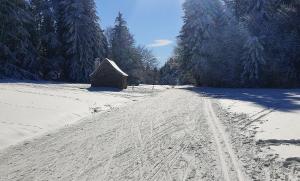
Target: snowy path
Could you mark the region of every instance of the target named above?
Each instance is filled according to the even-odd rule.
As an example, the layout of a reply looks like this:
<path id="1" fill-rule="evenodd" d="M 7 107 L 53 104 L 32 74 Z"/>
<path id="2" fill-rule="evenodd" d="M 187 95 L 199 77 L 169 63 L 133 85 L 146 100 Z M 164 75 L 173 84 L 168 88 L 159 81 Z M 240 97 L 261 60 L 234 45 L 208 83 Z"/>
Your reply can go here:
<path id="1" fill-rule="evenodd" d="M 214 112 L 210 99 L 189 90 L 171 89 L 133 105 L 97 115 L 91 120 L 87 120 L 59 131 L 23 144 L 3 150 L 0 154 L 0 180 L 103 180 L 231 180 L 246 180 L 231 146 L 223 126 Z"/>

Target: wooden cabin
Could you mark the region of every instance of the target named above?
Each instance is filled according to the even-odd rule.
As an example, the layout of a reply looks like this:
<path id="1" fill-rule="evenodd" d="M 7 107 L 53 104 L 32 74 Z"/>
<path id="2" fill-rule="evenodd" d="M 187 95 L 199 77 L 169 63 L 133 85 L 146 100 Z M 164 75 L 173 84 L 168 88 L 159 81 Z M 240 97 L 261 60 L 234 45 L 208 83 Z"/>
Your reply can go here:
<path id="1" fill-rule="evenodd" d="M 95 63 L 95 68 L 94 72 L 90 75 L 91 85 L 93 87 L 114 87 L 122 89 L 126 89 L 127 87 L 127 83 L 128 75 L 120 69 L 118 65 L 113 61 L 107 58 L 102 61 L 103 62 L 97 61 Z"/>

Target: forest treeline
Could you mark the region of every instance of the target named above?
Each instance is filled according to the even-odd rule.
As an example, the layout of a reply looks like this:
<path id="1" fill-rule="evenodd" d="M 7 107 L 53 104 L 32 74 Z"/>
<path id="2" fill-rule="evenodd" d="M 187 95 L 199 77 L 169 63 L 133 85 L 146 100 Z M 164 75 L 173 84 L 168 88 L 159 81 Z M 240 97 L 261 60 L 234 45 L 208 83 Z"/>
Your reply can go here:
<path id="1" fill-rule="evenodd" d="M 186 0 L 183 5 L 184 15 L 182 28 L 178 37 L 178 42 L 173 55 L 165 65 L 159 71 L 157 67 L 157 60 L 146 46 L 137 46 L 121 13 L 117 15 L 114 26 L 103 30 L 100 25 L 94 0 L 0 0 L 0 78 L 30 79 L 39 80 L 37 79 L 77 82 L 89 82 L 89 74 L 93 71 L 95 58 L 112 58 L 129 76 L 130 84 L 144 83 L 179 84 L 192 84 L 202 86 L 227 87 L 300 87 L 300 1 L 296 0 Z"/>
<path id="2" fill-rule="evenodd" d="M 94 62 L 96 58 L 102 59 L 107 57 L 112 59 L 125 71 L 130 75 L 129 81 L 131 84 L 144 83 L 153 83 L 158 79 L 157 60 L 153 55 L 151 51 L 144 46 L 137 46 L 132 34 L 130 33 L 126 23 L 121 13 L 119 13 L 115 21 L 115 25 L 105 31 L 101 28 L 96 11 L 96 5 L 94 0 L 0 0 L 0 78 L 65 81 L 76 82 L 89 82 L 89 74 L 94 70 Z"/>
<path id="3" fill-rule="evenodd" d="M 296 0 L 226 0 L 222 1 L 218 0 L 186 0 L 183 5 L 184 13 L 184 24 L 178 37 L 178 43 L 174 55 L 165 65 L 161 70 L 161 82 L 164 84 L 194 84 L 202 86 L 227 87 L 300 87 L 300 1 Z"/>

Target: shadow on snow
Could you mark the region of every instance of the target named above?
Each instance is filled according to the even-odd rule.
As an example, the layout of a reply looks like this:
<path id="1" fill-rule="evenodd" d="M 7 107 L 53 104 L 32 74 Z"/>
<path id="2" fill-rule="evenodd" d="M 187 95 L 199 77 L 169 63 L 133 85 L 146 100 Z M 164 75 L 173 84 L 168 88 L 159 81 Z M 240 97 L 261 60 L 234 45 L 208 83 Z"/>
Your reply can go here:
<path id="1" fill-rule="evenodd" d="M 27 80 L 26 80 L 8 79 L 0 79 L 0 84 L 3 83 L 28 84 L 44 85 L 77 85 L 86 85 L 81 87 L 76 87 L 76 88 L 89 91 L 92 92 L 121 92 L 122 90 L 117 88 L 111 87 L 90 87 L 88 83 L 81 83 L 63 82 L 53 81 L 49 81 L 41 80 L 43 81 Z M 72 86 L 68 86 L 70 87 Z"/>
<path id="2" fill-rule="evenodd" d="M 85 90 L 87 90 L 91 92 L 120 92 L 123 90 L 121 89 L 110 87 L 90 87 Z"/>
<path id="3" fill-rule="evenodd" d="M 226 99 L 233 100 L 251 102 L 257 105 L 267 108 L 271 109 L 275 109 L 279 111 L 288 112 L 300 109 L 300 89 L 241 89 L 219 88 L 199 88 L 191 87 L 186 89 L 198 93 L 202 95 L 214 98 Z"/>

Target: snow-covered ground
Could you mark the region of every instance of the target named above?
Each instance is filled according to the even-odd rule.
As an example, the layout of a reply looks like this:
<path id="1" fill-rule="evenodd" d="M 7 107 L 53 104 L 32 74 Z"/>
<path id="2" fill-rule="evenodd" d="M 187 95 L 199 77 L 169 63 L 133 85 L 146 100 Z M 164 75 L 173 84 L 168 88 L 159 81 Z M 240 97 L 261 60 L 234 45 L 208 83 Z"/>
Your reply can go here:
<path id="1" fill-rule="evenodd" d="M 254 180 L 299 180 L 300 176 L 298 121 L 299 113 L 299 90 L 224 89 L 197 88 L 189 86 L 177 86 L 173 88 L 169 86 L 158 86 L 144 85 L 131 87 L 123 91 L 108 88 L 90 89 L 89 85 L 71 84 L 53 84 L 45 83 L 4 83 L 0 84 L 1 115 L 0 120 L 9 120 L 1 122 L 0 139 L 7 146 L 21 141 L 27 138 L 35 137 L 0 151 L 0 180 L 123 180 L 127 179 L 138 180 Z M 57 131 L 54 130 L 75 122 L 79 124 L 73 124 Z"/>
<path id="2" fill-rule="evenodd" d="M 300 148 L 299 144 L 300 140 L 300 89 L 207 89 L 209 88 L 201 90 L 211 96 L 217 97 L 220 103 L 227 111 L 242 114 L 246 114 L 252 120 L 251 129 L 255 129 L 257 131 L 256 136 L 256 141 L 260 140 L 270 145 L 270 151 L 274 154 L 279 154 L 280 157 L 285 159 L 291 157 L 300 157 Z"/>
<path id="3" fill-rule="evenodd" d="M 0 149 L 2 149 L 15 144 L 26 139 L 34 137 L 63 127 L 77 122 L 85 117 L 92 115 L 92 112 L 100 112 L 105 111 L 131 103 L 142 99 L 149 95 L 154 91 L 166 89 L 169 86 L 151 86 L 143 85 L 136 87 L 130 87 L 126 90 L 122 91 L 118 91 L 117 89 L 103 88 L 99 89 L 91 89 L 89 84 L 59 84 L 43 82 L 19 83 L 8 83 L 2 82 L 0 85 Z"/>
<path id="4" fill-rule="evenodd" d="M 79 180 L 93 180 L 97 181 L 120 180 L 207 180 L 222 180 L 226 181 L 247 180 L 248 176 L 244 174 L 243 168 L 239 163 L 221 124 L 221 120 L 217 118 L 212 100 L 204 98 L 197 93 L 181 89 L 168 89 L 129 106 L 96 115 L 93 119 L 88 119 L 54 133 L 11 147 L 0 152 L 0 180 L 60 180 L 64 181 Z M 151 86 L 144 87 L 149 89 Z"/>

